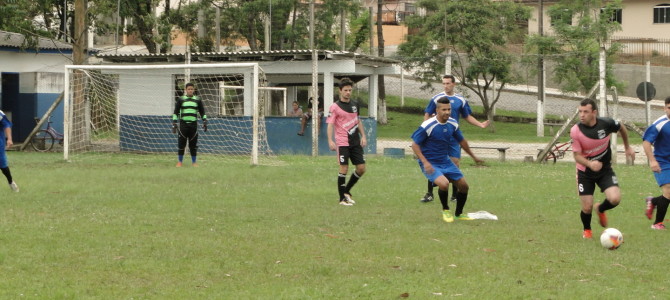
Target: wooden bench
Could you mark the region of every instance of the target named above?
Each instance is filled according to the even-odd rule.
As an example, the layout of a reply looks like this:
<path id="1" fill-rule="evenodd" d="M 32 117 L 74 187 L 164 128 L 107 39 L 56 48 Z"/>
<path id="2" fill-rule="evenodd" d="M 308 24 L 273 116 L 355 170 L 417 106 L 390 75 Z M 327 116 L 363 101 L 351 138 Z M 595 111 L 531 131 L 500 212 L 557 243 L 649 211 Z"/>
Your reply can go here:
<path id="1" fill-rule="evenodd" d="M 470 146 L 470 149 L 480 149 L 497 150 L 499 154 L 499 159 L 501 162 L 505 162 L 506 160 L 506 151 L 510 148 L 508 147 L 495 147 L 475 146 Z"/>

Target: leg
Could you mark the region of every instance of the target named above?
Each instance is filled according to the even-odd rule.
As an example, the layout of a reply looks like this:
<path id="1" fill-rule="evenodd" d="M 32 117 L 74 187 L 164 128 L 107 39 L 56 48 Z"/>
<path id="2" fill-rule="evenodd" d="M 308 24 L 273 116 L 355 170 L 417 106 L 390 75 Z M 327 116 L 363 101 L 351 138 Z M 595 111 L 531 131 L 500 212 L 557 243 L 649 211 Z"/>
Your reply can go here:
<path id="1" fill-rule="evenodd" d="M 298 135 L 302 136 L 304 135 L 304 131 L 308 121 L 310 117 L 309 113 L 305 113 L 301 118 L 301 128 L 299 132 L 298 131 Z"/>
<path id="2" fill-rule="evenodd" d="M 663 223 L 665 217 L 667 213 L 668 207 L 670 204 L 670 184 L 665 184 L 661 186 L 662 190 L 662 195 L 651 200 L 657 209 L 655 221 L 651 228 L 654 229 L 665 229 L 665 225 Z M 652 211 L 653 214 L 653 208 Z"/>
<path id="3" fill-rule="evenodd" d="M 351 196 L 351 190 L 353 187 L 363 175 L 366 170 L 364 155 L 364 150 L 359 144 L 358 146 L 342 147 L 347 149 L 349 156 L 345 161 L 351 160 L 352 164 L 355 165 L 355 170 L 352 174 L 345 188 L 345 198 L 350 202 L 356 203 L 354 202 Z"/>
<path id="4" fill-rule="evenodd" d="M 181 167 L 182 165 L 183 157 L 185 152 L 185 148 L 187 143 L 187 139 L 183 132 L 181 131 L 184 129 L 182 125 L 179 129 L 178 136 L 178 160 L 177 167 Z"/>
<path id="5" fill-rule="evenodd" d="M 461 218 L 461 215 L 466 202 L 469 190 L 469 186 L 466 181 L 464 177 L 463 177 L 453 183 L 454 186 L 457 187 L 457 192 L 456 199 L 457 205 L 455 215 L 457 218 Z M 467 220 L 471 220 L 468 217 Z M 467 218 L 462 218 L 465 219 Z"/>
<path id="6" fill-rule="evenodd" d="M 189 148 L 192 160 L 192 164 L 197 167 L 197 151 L 198 145 L 197 147 L 198 139 L 199 135 L 197 131 L 197 126 L 194 130 L 194 134 L 193 135 L 189 140 Z"/>
<path id="7" fill-rule="evenodd" d="M 452 187 L 452 196 L 451 200 L 453 201 L 457 201 L 456 195 L 458 194 L 458 186 L 455 184 L 453 184 Z M 451 157 L 452 162 L 460 169 L 460 156 L 458 157 L 453 156 L 455 157 Z M 459 146 L 458 151 L 460 154 L 460 148 Z"/>
<path id="8" fill-rule="evenodd" d="M 587 230 L 590 235 L 591 231 L 591 224 L 593 204 L 593 195 L 579 195 L 581 206 L 580 217 L 583 224 L 584 235 L 586 236 Z M 590 238 L 590 236 L 587 237 Z"/>

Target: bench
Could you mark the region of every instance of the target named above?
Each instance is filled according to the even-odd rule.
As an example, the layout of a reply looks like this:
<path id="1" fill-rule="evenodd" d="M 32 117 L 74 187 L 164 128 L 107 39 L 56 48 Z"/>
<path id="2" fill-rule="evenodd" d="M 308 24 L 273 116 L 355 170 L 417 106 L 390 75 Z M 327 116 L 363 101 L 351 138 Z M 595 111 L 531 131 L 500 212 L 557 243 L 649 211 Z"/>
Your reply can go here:
<path id="1" fill-rule="evenodd" d="M 508 147 L 495 147 L 475 146 L 470 146 L 470 149 L 480 149 L 497 150 L 499 154 L 499 159 L 501 162 L 505 162 L 506 160 L 506 151 L 510 148 Z"/>

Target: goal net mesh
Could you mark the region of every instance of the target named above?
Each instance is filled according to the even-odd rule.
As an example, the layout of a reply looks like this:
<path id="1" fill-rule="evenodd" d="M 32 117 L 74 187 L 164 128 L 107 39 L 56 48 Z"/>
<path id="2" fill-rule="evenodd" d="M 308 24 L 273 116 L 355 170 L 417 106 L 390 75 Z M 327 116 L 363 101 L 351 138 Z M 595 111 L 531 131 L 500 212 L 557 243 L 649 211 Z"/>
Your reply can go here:
<path id="1" fill-rule="evenodd" d="M 202 120 L 198 120 L 198 146 L 197 151 L 198 163 L 209 160 L 250 158 L 252 164 L 271 164 L 276 161 L 268 144 L 264 118 L 269 94 L 263 92 L 264 74 L 255 64 L 212 64 L 183 66 L 173 65 L 93 66 L 68 66 L 66 80 L 67 93 L 65 99 L 65 136 L 64 153 L 65 159 L 78 159 L 100 153 L 161 154 L 176 160 L 177 150 L 177 134 L 172 132 L 172 120 L 176 99 L 183 95 L 185 83 L 192 82 L 196 87 L 195 95 L 201 98 L 208 121 L 208 130 L 204 132 Z M 185 149 L 184 162 L 191 162 L 188 144 Z"/>

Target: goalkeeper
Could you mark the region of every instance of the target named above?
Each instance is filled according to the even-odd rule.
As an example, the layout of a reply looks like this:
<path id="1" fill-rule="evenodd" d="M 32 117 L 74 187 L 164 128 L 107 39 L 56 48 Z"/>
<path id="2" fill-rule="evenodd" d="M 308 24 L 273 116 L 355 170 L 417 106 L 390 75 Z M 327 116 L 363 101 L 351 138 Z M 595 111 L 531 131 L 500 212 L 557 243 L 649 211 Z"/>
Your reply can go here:
<path id="1" fill-rule="evenodd" d="M 178 162 L 175 167 L 181 167 L 185 151 L 186 144 L 188 143 L 192 161 L 192 166 L 197 168 L 197 148 L 198 134 L 197 121 L 199 114 L 203 121 L 203 130 L 207 132 L 207 118 L 202 100 L 198 96 L 194 95 L 195 89 L 193 82 L 185 84 L 185 95 L 177 98 L 174 111 L 172 118 L 173 122 L 172 133 L 178 133 Z"/>

